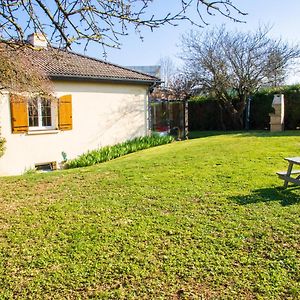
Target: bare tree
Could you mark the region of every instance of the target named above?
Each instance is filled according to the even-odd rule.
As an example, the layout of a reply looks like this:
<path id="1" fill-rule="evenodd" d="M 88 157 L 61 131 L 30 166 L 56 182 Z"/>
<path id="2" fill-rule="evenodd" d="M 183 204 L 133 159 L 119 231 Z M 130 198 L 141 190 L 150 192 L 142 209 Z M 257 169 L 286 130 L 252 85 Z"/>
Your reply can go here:
<path id="1" fill-rule="evenodd" d="M 283 84 L 287 75 L 287 70 L 284 66 L 285 61 L 283 57 L 282 58 L 282 53 L 276 49 L 268 55 L 268 63 L 266 69 L 266 79 L 267 85 L 276 87 Z"/>
<path id="2" fill-rule="evenodd" d="M 178 73 L 177 74 L 173 76 L 169 84 L 169 89 L 175 99 L 184 101 L 189 99 L 190 98 L 192 94 L 192 90 L 193 82 L 188 79 L 184 74 Z"/>
<path id="3" fill-rule="evenodd" d="M 286 76 L 286 70 L 300 55 L 300 51 L 298 46 L 290 46 L 288 43 L 268 37 L 269 28 L 265 27 L 261 27 L 255 33 L 229 32 L 223 26 L 205 33 L 193 32 L 184 36 L 182 40 L 182 57 L 185 62 L 185 71 L 187 75 L 194 84 L 201 87 L 202 91 L 210 94 L 216 98 L 223 112 L 230 116 L 232 121 L 232 127 L 236 129 L 241 129 L 243 125 L 242 118 L 247 99 L 251 94 L 262 86 L 282 83 Z M 221 125 L 226 129 L 224 124 Z"/>
<path id="4" fill-rule="evenodd" d="M 163 86 L 167 88 L 170 84 L 172 80 L 172 79 L 175 75 L 176 71 L 176 67 L 173 61 L 170 57 L 163 57 L 159 60 L 160 70 L 160 77 L 163 82 Z"/>
<path id="5" fill-rule="evenodd" d="M 50 81 L 45 73 L 39 68 L 31 62 L 30 56 L 28 56 L 26 51 L 17 45 L 13 46 L 12 45 L 8 46 L 4 44 L 0 44 L 0 94 L 2 91 L 23 92 L 37 94 L 50 95 L 52 90 L 52 86 Z"/>
<path id="6" fill-rule="evenodd" d="M 233 0 L 176 0 L 175 4 L 180 4 L 179 10 L 173 13 L 167 12 L 159 12 L 151 13 L 153 0 L 46 0 L 30 0 L 24 1 L 0 0 L 0 41 L 6 41 L 12 39 L 16 39 L 20 41 L 25 41 L 27 34 L 32 31 L 39 32 L 49 36 L 49 41 L 59 44 L 60 46 L 67 47 L 74 43 L 85 42 L 85 47 L 90 42 L 94 42 L 111 47 L 120 47 L 120 42 L 119 37 L 128 34 L 130 26 L 140 33 L 141 28 L 149 28 L 152 30 L 166 24 L 176 25 L 180 20 L 186 20 L 199 26 L 207 24 L 203 16 L 218 14 L 235 21 L 240 21 L 240 17 L 245 15 L 233 2 Z M 199 13 L 196 20 L 189 18 L 188 10 L 195 10 Z"/>

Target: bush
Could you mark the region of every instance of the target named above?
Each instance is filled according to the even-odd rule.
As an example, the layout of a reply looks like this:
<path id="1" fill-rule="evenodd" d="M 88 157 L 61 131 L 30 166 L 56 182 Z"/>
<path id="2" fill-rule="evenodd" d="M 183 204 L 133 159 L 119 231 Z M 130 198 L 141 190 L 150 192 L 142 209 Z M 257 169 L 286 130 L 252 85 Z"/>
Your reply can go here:
<path id="1" fill-rule="evenodd" d="M 141 137 L 137 138 L 117 144 L 113 146 L 107 146 L 96 150 L 90 151 L 86 153 L 81 155 L 77 158 L 72 160 L 67 161 L 66 168 L 73 168 L 89 166 L 108 161 L 130 153 L 137 152 L 137 151 L 157 146 L 173 142 L 174 138 L 170 136 L 165 136 L 153 135 L 151 136 Z"/>
<path id="2" fill-rule="evenodd" d="M 4 154 L 5 146 L 4 148 L 5 143 L 5 139 L 1 138 L 1 135 L 0 138 L 0 157 Z"/>

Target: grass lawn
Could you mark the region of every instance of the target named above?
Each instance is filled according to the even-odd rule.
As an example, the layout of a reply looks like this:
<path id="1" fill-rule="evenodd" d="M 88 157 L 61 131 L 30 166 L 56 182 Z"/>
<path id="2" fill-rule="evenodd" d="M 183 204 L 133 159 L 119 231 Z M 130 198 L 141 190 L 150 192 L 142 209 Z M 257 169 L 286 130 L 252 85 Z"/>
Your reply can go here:
<path id="1" fill-rule="evenodd" d="M 282 183 L 274 172 L 288 168 L 284 157 L 300 156 L 300 132 L 290 132 L 272 135 L 266 132 L 215 134 L 202 133 L 202 137 L 145 150 L 97 166 L 44 174 L 30 174 L 20 177 L 0 178 L 0 299 L 193 299 L 300 299 L 300 187 L 291 187 L 286 190 L 281 189 Z"/>

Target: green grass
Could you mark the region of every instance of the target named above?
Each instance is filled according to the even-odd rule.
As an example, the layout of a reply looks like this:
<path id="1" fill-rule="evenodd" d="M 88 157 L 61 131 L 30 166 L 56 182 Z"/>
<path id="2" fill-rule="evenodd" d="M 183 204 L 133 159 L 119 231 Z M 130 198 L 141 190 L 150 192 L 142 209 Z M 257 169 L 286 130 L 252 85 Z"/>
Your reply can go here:
<path id="1" fill-rule="evenodd" d="M 281 189 L 282 183 L 274 173 L 279 170 L 285 170 L 287 165 L 283 157 L 300 156 L 300 135 L 297 131 L 283 134 L 272 134 L 265 132 L 251 132 L 211 135 L 202 132 L 202 138 L 160 146 L 132 154 L 95 166 L 45 174 L 36 174 L 0 179 L 0 299 L 229 299 L 300 299 L 300 187 L 291 187 L 286 190 Z"/>

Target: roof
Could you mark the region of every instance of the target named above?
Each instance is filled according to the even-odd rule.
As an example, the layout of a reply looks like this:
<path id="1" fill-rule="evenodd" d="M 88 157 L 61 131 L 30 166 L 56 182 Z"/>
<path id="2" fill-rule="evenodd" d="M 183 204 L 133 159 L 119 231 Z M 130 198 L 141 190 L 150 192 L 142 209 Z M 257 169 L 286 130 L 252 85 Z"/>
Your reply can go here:
<path id="1" fill-rule="evenodd" d="M 25 48 L 26 53 L 35 65 L 39 66 L 51 79 L 79 80 L 100 81 L 127 82 L 147 84 L 152 84 L 161 80 L 156 77 L 136 71 L 101 60 L 72 52 L 50 47 L 36 50 L 29 48 Z"/>
<path id="2" fill-rule="evenodd" d="M 147 74 L 151 76 L 160 77 L 160 72 L 161 66 L 159 65 L 151 65 L 149 66 L 126 66 L 126 67 L 135 71 L 141 72 Z"/>

